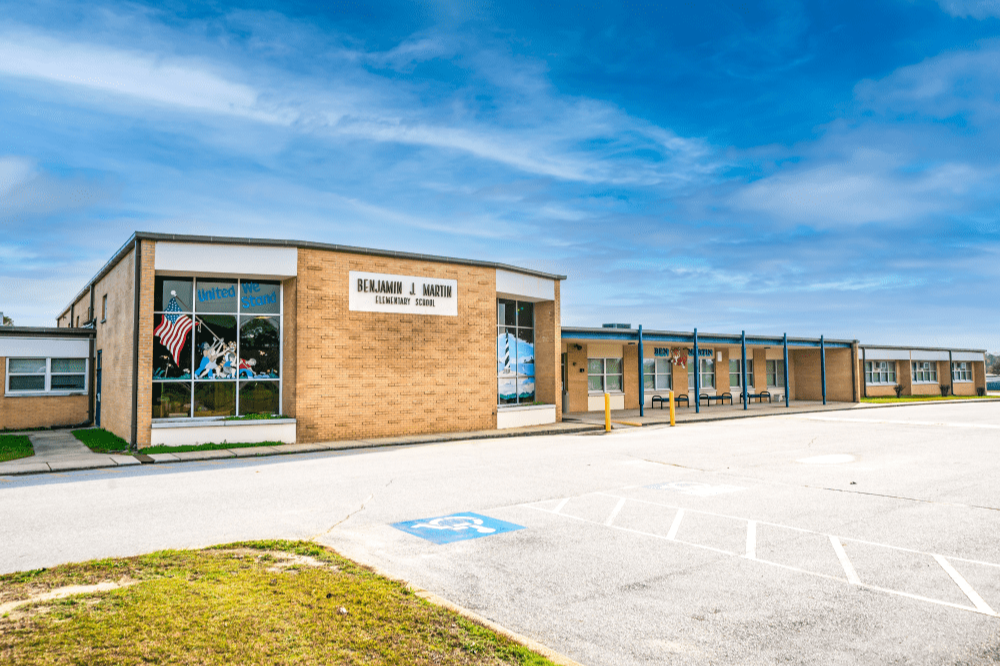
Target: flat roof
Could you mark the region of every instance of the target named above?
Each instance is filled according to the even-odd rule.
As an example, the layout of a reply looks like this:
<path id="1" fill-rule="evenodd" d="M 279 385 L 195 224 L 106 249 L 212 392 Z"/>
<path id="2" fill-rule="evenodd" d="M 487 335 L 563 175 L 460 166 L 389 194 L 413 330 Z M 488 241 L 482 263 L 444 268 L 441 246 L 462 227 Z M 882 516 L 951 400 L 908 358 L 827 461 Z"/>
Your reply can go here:
<path id="1" fill-rule="evenodd" d="M 197 243 L 300 248 L 333 251 L 374 256 L 476 266 L 504 270 L 559 281 L 567 280 L 567 276 L 549 273 L 502 263 L 424 254 L 297 240 L 265 239 L 257 238 L 170 234 L 136 231 L 114 255 L 86 284 L 60 313 L 65 313 L 87 292 L 91 285 L 106 275 L 131 248 L 136 240 L 145 240 L 184 243 Z"/>
<path id="2" fill-rule="evenodd" d="M 62 328 L 52 327 L 34 327 L 2 326 L 0 329 L 0 336 L 23 336 L 46 337 L 90 337 L 94 336 L 95 330 L 91 328 L 86 328 L 66 327 Z"/>
<path id="3" fill-rule="evenodd" d="M 951 347 L 933 347 L 917 346 L 883 345 L 861 344 L 859 348 L 867 350 L 877 350 L 881 349 L 890 350 L 909 350 L 939 352 L 960 352 L 979 353 L 986 354 L 986 350 L 982 349 L 959 348 Z"/>
<path id="4" fill-rule="evenodd" d="M 622 341 L 638 341 L 638 329 L 574 327 L 561 327 L 562 337 L 568 339 Z M 651 343 L 662 342 L 693 343 L 694 333 L 658 330 L 648 330 L 643 328 L 643 340 Z M 712 345 L 740 345 L 742 340 L 742 334 L 727 334 L 698 332 L 699 344 Z M 774 346 L 783 344 L 783 336 L 746 334 L 747 345 L 761 345 Z M 788 337 L 788 344 L 794 346 L 819 347 L 821 338 Z M 823 343 L 832 348 L 850 347 L 858 341 L 853 340 L 827 339 L 823 337 Z"/>

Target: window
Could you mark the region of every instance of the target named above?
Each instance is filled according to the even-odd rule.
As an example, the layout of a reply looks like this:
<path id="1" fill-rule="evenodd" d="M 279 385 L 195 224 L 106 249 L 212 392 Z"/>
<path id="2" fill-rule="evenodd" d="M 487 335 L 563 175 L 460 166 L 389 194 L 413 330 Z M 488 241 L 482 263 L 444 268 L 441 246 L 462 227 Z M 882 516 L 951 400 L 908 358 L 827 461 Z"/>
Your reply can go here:
<path id="1" fill-rule="evenodd" d="M 952 367 L 952 376 L 954 382 L 973 382 L 972 371 L 972 364 L 969 362 L 953 362 Z"/>
<path id="2" fill-rule="evenodd" d="M 108 296 L 104 295 L 102 298 L 102 322 L 106 321 L 107 317 L 108 307 L 107 309 Z"/>
<path id="3" fill-rule="evenodd" d="M 912 378 L 912 383 L 929 383 L 936 384 L 938 380 L 937 362 L 915 361 L 911 362 Z"/>
<path id="4" fill-rule="evenodd" d="M 623 393 L 623 358 L 593 358 L 588 360 L 588 391 L 592 393 Z"/>
<path id="5" fill-rule="evenodd" d="M 742 359 L 729 360 L 729 370 L 730 386 L 734 388 L 741 387 L 742 385 L 741 363 Z M 755 385 L 753 365 L 753 359 L 747 359 L 747 383 L 752 389 Z"/>
<path id="6" fill-rule="evenodd" d="M 7 394 L 24 393 L 49 393 L 84 392 L 87 388 L 87 359 L 38 358 L 10 358 L 7 364 Z"/>
<path id="7" fill-rule="evenodd" d="M 645 391 L 670 390 L 672 387 L 672 366 L 668 358 L 643 359 L 643 382 Z"/>
<path id="8" fill-rule="evenodd" d="M 785 383 L 784 373 L 785 374 L 784 360 L 766 360 L 766 379 L 768 387 L 783 387 Z"/>
<path id="9" fill-rule="evenodd" d="M 714 351 L 712 357 L 704 357 L 699 360 L 700 378 L 700 389 L 715 388 L 715 370 Z"/>
<path id="10" fill-rule="evenodd" d="M 894 385 L 896 382 L 896 361 L 873 361 L 871 362 L 865 361 L 865 383 L 871 385 L 886 384 Z"/>
<path id="11" fill-rule="evenodd" d="M 534 340 L 533 303 L 506 299 L 497 299 L 497 370 L 498 376 L 497 395 L 498 405 L 530 404 L 535 401 Z"/>
<path id="12" fill-rule="evenodd" d="M 156 277 L 154 304 L 152 417 L 157 418 L 190 418 L 279 413 L 281 402 L 281 285 L 277 282 L 235 279 Z"/>

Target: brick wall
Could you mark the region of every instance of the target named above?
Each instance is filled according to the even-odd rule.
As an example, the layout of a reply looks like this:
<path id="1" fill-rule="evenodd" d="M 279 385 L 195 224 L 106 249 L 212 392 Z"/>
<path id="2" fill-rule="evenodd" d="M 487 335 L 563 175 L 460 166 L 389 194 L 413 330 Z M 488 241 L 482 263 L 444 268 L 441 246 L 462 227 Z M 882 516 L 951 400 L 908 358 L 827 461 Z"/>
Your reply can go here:
<path id="1" fill-rule="evenodd" d="M 569 397 L 569 412 L 586 412 L 588 408 L 588 386 L 587 369 L 588 345 L 580 345 L 581 349 L 577 350 L 577 344 L 570 342 L 567 346 L 567 380 Z"/>
<path id="2" fill-rule="evenodd" d="M 140 274 L 139 342 L 138 355 L 137 438 L 137 446 L 141 448 L 151 445 L 153 348 L 155 277 L 155 241 L 141 241 Z"/>
<path id="3" fill-rule="evenodd" d="M 282 381 L 282 402 L 281 413 L 289 417 L 296 417 L 297 318 L 297 282 L 295 278 L 284 280 L 281 288 L 283 293 L 282 350 L 283 357 L 281 369 Z"/>
<path id="4" fill-rule="evenodd" d="M 358 255 L 300 248 L 296 292 L 296 356 L 295 399 L 299 442 L 486 429 L 496 428 L 496 271 L 489 268 Z M 348 310 L 349 273 L 354 270 L 457 280 L 458 317 L 359 312 Z"/>
<path id="5" fill-rule="evenodd" d="M 87 395 L 64 396 L 6 397 L 6 379 L 5 374 L 0 380 L 0 429 L 26 429 L 31 428 L 81 425 L 88 422 L 89 399 Z M 0 373 L 5 373 L 6 361 L 5 357 L 0 357 Z"/>
<path id="6" fill-rule="evenodd" d="M 555 281 L 555 301 L 536 303 L 534 308 L 535 326 L 535 344 L 536 400 L 546 403 L 553 403 L 556 407 L 556 420 L 561 421 L 562 408 L 561 383 L 561 350 L 560 283 Z"/>

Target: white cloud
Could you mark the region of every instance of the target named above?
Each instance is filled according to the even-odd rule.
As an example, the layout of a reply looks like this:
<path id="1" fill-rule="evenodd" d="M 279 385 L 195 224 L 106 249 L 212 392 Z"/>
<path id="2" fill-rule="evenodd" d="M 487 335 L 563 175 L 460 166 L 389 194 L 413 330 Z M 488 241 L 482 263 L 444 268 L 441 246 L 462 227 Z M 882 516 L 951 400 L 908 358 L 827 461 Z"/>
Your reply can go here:
<path id="1" fill-rule="evenodd" d="M 0 197 L 10 192 L 15 188 L 33 178 L 35 174 L 34 164 L 30 161 L 22 158 L 11 156 L 0 157 Z"/>
<path id="2" fill-rule="evenodd" d="M 990 17 L 1000 17 L 1000 0 L 938 0 L 938 3 L 944 11 L 953 16 L 962 17 L 970 17 L 978 19 L 984 19 Z"/>

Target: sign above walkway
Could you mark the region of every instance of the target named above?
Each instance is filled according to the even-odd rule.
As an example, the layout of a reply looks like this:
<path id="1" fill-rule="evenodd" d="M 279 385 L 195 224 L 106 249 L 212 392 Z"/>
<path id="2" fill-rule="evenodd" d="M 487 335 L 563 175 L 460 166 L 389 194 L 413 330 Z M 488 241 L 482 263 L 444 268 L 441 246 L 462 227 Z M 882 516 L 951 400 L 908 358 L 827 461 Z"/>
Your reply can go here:
<path id="1" fill-rule="evenodd" d="M 482 515 L 469 512 L 427 519 L 401 522 L 392 524 L 397 529 L 423 539 L 439 544 L 443 544 L 493 535 L 523 529 L 523 526 L 503 521 Z"/>
<path id="2" fill-rule="evenodd" d="M 350 271 L 349 276 L 349 310 L 353 311 L 435 315 L 444 316 L 457 316 L 457 284 L 455 280 Z"/>

